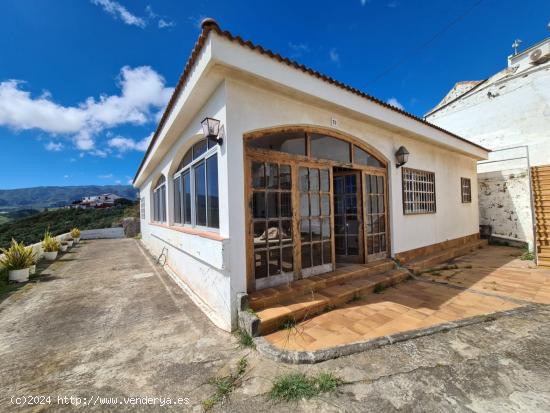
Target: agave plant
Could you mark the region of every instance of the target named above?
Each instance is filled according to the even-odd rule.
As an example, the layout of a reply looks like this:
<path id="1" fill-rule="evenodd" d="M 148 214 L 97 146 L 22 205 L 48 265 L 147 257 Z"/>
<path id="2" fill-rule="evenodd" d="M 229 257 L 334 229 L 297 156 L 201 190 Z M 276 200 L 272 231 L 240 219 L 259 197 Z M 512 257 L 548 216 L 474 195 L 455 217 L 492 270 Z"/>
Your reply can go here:
<path id="1" fill-rule="evenodd" d="M 42 246 L 45 252 L 55 252 L 60 250 L 61 245 L 59 241 L 54 237 L 51 234 L 48 230 L 44 233 L 44 238 L 42 242 Z"/>
<path id="2" fill-rule="evenodd" d="M 79 229 L 75 227 L 70 232 L 70 234 L 73 239 L 78 238 L 80 238 L 80 235 L 81 233 Z"/>
<path id="3" fill-rule="evenodd" d="M 34 253 L 32 247 L 25 247 L 24 243 L 19 243 L 13 238 L 8 249 L 0 249 L 3 255 L 0 259 L 0 265 L 8 271 L 17 270 L 28 268 L 34 264 Z"/>

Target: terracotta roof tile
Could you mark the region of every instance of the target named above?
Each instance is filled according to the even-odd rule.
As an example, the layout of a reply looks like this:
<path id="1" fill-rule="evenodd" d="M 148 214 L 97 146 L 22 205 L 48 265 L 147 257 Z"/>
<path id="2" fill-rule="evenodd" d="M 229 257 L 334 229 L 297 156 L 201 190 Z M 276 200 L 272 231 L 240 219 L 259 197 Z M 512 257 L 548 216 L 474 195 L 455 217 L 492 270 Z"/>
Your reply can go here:
<path id="1" fill-rule="evenodd" d="M 190 72 L 198 56 L 202 49 L 210 31 L 213 31 L 219 35 L 231 41 L 236 42 L 242 46 L 268 56 L 288 65 L 318 78 L 326 82 L 383 106 L 391 110 L 399 113 L 426 125 L 486 151 L 490 150 L 444 129 L 427 121 L 422 118 L 388 104 L 381 100 L 358 89 L 339 81 L 308 67 L 254 43 L 237 36 L 226 30 L 222 31 L 215 20 L 208 18 L 203 20 L 202 25 L 202 31 L 194 46 L 191 54 L 182 73 L 149 145 L 139 166 L 134 178 L 134 183 L 137 178 L 167 119 L 170 114 L 180 92 L 186 82 Z"/>

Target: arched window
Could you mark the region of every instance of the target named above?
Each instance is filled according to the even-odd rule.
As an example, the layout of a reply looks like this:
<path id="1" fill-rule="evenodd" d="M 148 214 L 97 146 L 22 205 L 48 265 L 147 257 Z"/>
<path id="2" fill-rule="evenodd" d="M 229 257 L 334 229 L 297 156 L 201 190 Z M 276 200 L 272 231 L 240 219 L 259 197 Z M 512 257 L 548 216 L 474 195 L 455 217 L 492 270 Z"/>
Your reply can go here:
<path id="1" fill-rule="evenodd" d="M 217 146 L 215 141 L 203 139 L 194 145 L 183 157 L 174 176 L 174 223 L 211 228 L 219 228 L 219 202 L 218 179 Z"/>
<path id="2" fill-rule="evenodd" d="M 153 193 L 153 220 L 157 222 L 166 222 L 166 180 L 163 174 L 157 181 L 154 186 Z"/>

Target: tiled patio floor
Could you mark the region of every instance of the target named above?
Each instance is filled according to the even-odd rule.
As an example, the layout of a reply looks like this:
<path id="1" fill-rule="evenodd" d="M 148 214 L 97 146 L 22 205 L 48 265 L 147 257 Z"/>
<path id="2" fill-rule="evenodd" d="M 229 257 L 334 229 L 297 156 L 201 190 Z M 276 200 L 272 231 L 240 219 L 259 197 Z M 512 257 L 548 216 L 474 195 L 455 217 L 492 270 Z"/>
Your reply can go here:
<path id="1" fill-rule="evenodd" d="M 283 349 L 305 351 L 318 350 L 358 341 L 362 341 L 405 331 L 428 327 L 447 322 L 469 317 L 516 308 L 520 305 L 495 297 L 487 296 L 432 283 L 417 281 L 409 281 L 386 290 L 379 294 L 370 294 L 361 300 L 354 301 L 342 307 L 303 322 L 290 329 L 277 331 L 264 337 L 271 343 Z"/>
<path id="2" fill-rule="evenodd" d="M 505 297 L 509 297 L 537 303 L 550 304 L 550 269 L 536 268 L 531 261 L 522 261 L 518 257 L 522 252 L 516 248 L 489 246 L 466 256 L 453 260 L 450 264 L 456 265 L 460 268 L 422 274 L 423 278 L 436 281 L 443 282 L 475 290 L 489 292 Z"/>

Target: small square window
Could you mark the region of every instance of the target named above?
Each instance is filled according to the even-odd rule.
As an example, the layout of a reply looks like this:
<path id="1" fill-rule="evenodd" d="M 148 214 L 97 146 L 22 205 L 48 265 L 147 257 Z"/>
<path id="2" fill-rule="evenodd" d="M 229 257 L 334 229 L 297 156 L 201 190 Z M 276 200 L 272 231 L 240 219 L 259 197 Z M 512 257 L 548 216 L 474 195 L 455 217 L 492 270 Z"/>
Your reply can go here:
<path id="1" fill-rule="evenodd" d="M 462 203 L 471 203 L 471 180 L 468 178 L 461 178 L 461 195 Z"/>

